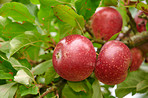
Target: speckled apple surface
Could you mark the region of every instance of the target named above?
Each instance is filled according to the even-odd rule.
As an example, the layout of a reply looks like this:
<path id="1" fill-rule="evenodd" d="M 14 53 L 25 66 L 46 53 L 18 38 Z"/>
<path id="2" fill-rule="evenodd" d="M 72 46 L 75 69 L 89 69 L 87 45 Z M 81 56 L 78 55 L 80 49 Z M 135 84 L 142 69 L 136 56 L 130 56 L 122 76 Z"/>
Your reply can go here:
<path id="1" fill-rule="evenodd" d="M 92 17 L 92 24 L 91 24 L 93 32 L 96 38 L 102 39 L 104 40 L 108 40 L 115 34 L 121 31 L 122 25 L 122 18 L 120 14 L 116 9 L 109 7 L 103 7 L 97 11 L 96 12 Z"/>
<path id="2" fill-rule="evenodd" d="M 146 31 L 146 26 L 147 20 L 140 18 L 138 17 L 144 13 L 141 11 L 139 11 L 136 15 L 134 19 L 136 23 L 137 31 L 140 32 Z"/>
<path id="3" fill-rule="evenodd" d="M 114 41 L 110 41 L 105 44 L 102 48 L 99 54 L 96 65 L 95 70 L 95 74 L 98 79 L 99 80 L 105 84 L 112 85 L 118 84 L 122 82 L 126 79 L 128 71 L 129 65 L 130 67 L 131 59 L 131 53 L 128 47 L 123 43 L 122 42 L 113 40 Z"/>
<path id="4" fill-rule="evenodd" d="M 63 78 L 70 81 L 80 81 L 85 79 L 90 76 L 94 69 L 96 60 L 96 53 L 94 49 L 93 45 L 89 39 L 81 35 L 71 35 L 64 38 L 59 42 L 54 50 L 53 57 L 53 65 L 56 72 Z"/>
<path id="5" fill-rule="evenodd" d="M 143 55 L 140 49 L 136 48 L 132 48 L 131 50 L 132 56 L 132 63 L 130 67 L 130 71 L 135 71 L 139 68 L 142 63 L 144 59 Z"/>

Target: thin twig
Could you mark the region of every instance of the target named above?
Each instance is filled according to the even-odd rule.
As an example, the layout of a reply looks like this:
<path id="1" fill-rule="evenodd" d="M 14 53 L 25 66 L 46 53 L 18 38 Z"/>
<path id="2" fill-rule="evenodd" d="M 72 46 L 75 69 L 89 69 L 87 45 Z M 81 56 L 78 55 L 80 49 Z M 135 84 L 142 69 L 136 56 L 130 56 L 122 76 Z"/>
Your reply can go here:
<path id="1" fill-rule="evenodd" d="M 126 8 L 127 14 L 129 17 L 130 21 L 129 22 L 134 33 L 135 35 L 137 32 L 136 24 L 128 8 Z"/>
<path id="2" fill-rule="evenodd" d="M 55 86 L 53 86 L 49 88 L 48 87 L 47 91 L 46 91 L 39 97 L 42 98 L 47 95 L 47 94 L 57 90 L 57 87 Z"/>

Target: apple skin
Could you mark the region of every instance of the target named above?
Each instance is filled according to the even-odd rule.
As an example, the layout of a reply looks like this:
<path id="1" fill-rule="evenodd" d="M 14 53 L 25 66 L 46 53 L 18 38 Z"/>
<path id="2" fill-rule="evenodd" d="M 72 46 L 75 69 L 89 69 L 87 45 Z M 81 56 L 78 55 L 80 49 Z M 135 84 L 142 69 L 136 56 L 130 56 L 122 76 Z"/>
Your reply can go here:
<path id="1" fill-rule="evenodd" d="M 136 48 L 132 48 L 131 50 L 132 56 L 132 63 L 130 67 L 130 71 L 136 71 L 140 66 L 144 60 L 143 54 L 142 53 L 140 49 Z"/>
<path id="2" fill-rule="evenodd" d="M 107 41 L 109 42 L 105 43 L 100 52 L 98 57 L 95 69 L 95 75 L 97 78 L 99 80 L 105 84 L 109 85 L 113 85 L 118 84 L 122 82 L 126 79 L 128 71 L 129 65 L 130 67 L 132 57 L 131 54 L 130 49 L 123 43 L 119 41 L 115 40 L 111 41 Z"/>
<path id="3" fill-rule="evenodd" d="M 136 15 L 134 19 L 136 23 L 137 31 L 140 32 L 146 31 L 146 26 L 147 20 L 137 17 L 141 15 L 145 12 L 141 11 L 139 11 Z"/>
<path id="4" fill-rule="evenodd" d="M 95 13 L 92 17 L 92 24 L 91 24 L 93 32 L 96 38 L 99 39 L 106 40 L 106 41 L 110 39 L 113 35 L 121 31 L 122 25 L 122 18 L 119 12 L 116 10 L 110 7 L 102 7 L 100 8 L 99 9 L 99 10 L 95 12 Z"/>
<path id="5" fill-rule="evenodd" d="M 145 56 L 148 52 L 148 42 L 146 43 L 145 43 L 142 45 L 138 46 L 138 47 L 143 53 Z"/>
<path id="6" fill-rule="evenodd" d="M 62 39 L 57 45 L 54 50 L 53 57 L 53 65 L 56 72 L 63 78 L 70 81 L 81 81 L 85 79 L 90 76 L 94 69 L 96 61 L 96 53 L 94 48 L 93 45 L 89 39 L 81 35 L 71 35 Z"/>

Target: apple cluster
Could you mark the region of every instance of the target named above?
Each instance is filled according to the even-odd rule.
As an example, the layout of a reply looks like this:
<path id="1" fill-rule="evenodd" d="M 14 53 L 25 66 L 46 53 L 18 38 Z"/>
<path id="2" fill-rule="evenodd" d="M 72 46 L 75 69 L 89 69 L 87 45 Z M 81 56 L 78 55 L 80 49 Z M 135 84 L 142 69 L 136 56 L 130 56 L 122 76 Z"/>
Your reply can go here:
<path id="1" fill-rule="evenodd" d="M 53 55 L 53 65 L 56 72 L 63 78 L 69 81 L 81 81 L 89 77 L 92 74 L 93 70 L 97 79 L 105 84 L 112 85 L 118 84 L 122 82 L 126 79 L 128 72 L 128 70 L 133 71 L 137 70 L 143 61 L 144 57 L 143 59 L 142 53 L 139 49 L 135 48 L 134 48 L 130 50 L 125 44 L 120 41 L 115 40 L 109 41 L 108 40 L 115 34 L 121 31 L 122 25 L 122 18 L 119 12 L 116 10 L 110 7 L 103 7 L 98 10 L 92 17 L 92 25 L 93 32 L 96 38 L 108 41 L 103 46 L 97 58 L 96 53 L 93 45 L 91 41 L 87 38 L 81 35 L 71 35 L 64 38 L 58 43 L 54 50 Z"/>

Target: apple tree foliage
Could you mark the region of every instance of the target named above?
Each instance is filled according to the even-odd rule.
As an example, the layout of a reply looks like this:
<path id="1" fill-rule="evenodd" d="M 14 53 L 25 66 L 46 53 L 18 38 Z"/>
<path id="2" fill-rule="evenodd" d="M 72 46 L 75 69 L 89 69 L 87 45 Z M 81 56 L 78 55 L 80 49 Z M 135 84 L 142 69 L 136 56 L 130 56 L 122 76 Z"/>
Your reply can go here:
<path id="1" fill-rule="evenodd" d="M 144 93 L 147 97 L 148 87 L 148 64 L 144 61 L 141 66 L 137 71 L 131 72 L 129 71 L 128 75 L 125 81 L 117 85 L 109 86 L 99 82 L 95 77 L 93 72 L 91 76 L 84 80 L 79 82 L 73 82 L 62 79 L 55 71 L 52 64 L 52 59 L 53 51 L 56 45 L 62 38 L 72 34 L 80 34 L 90 39 L 95 47 L 98 49 L 97 54 L 99 54 L 99 50 L 105 42 L 96 40 L 91 32 L 90 23 L 91 16 L 95 13 L 96 8 L 100 7 L 111 6 L 119 11 L 122 16 L 123 20 L 123 24 L 121 33 L 125 34 L 125 41 L 121 40 L 127 44 L 127 46 L 132 47 L 129 40 L 126 41 L 126 39 L 130 39 L 131 36 L 134 36 L 136 30 L 133 19 L 138 10 L 141 10 L 148 13 L 148 0 L 0 0 L 0 98 L 39 98 L 104 98 L 114 98 L 116 97 L 121 98 L 125 96 L 131 92 L 133 96 L 137 93 Z M 111 95 L 110 89 L 114 87 L 116 86 L 115 92 L 115 96 Z M 110 40 L 115 40 L 119 33 L 112 36 Z M 148 34 L 144 33 L 146 35 L 143 43 L 148 43 L 147 40 Z M 137 45 L 135 41 L 135 46 L 139 46 L 139 40 Z M 148 23 L 146 28 L 148 31 Z M 148 53 L 144 55 L 148 57 Z M 131 40 L 135 40 L 133 37 Z"/>

